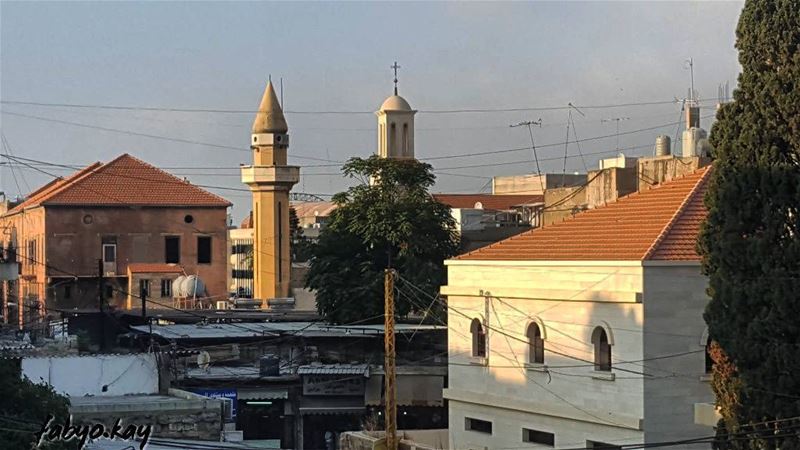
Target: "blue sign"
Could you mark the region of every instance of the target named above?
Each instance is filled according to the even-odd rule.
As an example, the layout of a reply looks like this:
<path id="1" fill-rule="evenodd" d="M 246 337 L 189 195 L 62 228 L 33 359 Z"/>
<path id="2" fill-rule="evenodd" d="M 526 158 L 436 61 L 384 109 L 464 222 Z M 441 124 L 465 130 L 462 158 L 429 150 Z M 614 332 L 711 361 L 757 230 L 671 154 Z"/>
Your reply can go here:
<path id="1" fill-rule="evenodd" d="M 223 398 L 231 399 L 232 407 L 231 416 L 235 419 L 237 415 L 237 389 L 193 389 L 190 391 L 206 397 L 218 399 Z"/>

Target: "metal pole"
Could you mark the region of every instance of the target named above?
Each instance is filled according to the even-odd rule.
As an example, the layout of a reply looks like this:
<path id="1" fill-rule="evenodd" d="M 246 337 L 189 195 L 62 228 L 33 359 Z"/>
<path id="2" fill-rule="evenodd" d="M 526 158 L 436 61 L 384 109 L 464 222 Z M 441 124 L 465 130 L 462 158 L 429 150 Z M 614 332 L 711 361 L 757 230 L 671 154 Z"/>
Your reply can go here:
<path id="1" fill-rule="evenodd" d="M 142 318 L 146 320 L 147 314 L 147 307 L 146 305 L 148 294 L 147 288 L 140 291 L 141 302 L 141 306 Z"/>
<path id="2" fill-rule="evenodd" d="M 97 297 L 100 314 L 99 314 L 101 338 L 100 343 L 100 348 L 104 350 L 105 348 L 106 333 L 105 328 L 104 305 L 105 302 L 104 295 L 103 259 L 98 259 L 98 268 Z"/>
<path id="3" fill-rule="evenodd" d="M 385 361 L 384 367 L 385 377 L 385 432 L 386 446 L 387 450 L 398 450 L 396 431 L 396 387 L 395 344 L 394 307 L 394 270 L 386 268 L 385 273 Z"/>

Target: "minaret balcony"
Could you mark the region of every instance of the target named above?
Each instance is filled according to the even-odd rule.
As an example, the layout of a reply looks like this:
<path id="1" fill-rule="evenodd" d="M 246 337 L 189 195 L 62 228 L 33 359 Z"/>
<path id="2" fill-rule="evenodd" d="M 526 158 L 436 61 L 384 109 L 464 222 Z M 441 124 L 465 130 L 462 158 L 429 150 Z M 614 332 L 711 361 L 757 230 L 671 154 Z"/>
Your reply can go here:
<path id="1" fill-rule="evenodd" d="M 241 166 L 241 179 L 244 184 L 253 185 L 268 185 L 272 184 L 291 185 L 295 184 L 299 182 L 300 170 L 300 166 Z"/>

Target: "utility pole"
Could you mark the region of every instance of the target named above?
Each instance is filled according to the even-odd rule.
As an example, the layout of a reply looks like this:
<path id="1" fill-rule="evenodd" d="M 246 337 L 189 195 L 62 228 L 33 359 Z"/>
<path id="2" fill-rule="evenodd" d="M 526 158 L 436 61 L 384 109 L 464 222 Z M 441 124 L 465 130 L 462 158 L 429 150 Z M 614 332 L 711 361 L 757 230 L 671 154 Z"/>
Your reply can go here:
<path id="1" fill-rule="evenodd" d="M 104 296 L 104 285 L 103 260 L 98 258 L 98 274 L 97 293 L 97 297 L 100 314 L 99 314 L 101 338 L 100 345 L 101 349 L 105 350 L 106 331 L 105 330 L 105 310 L 104 305 L 105 301 Z"/>
<path id="2" fill-rule="evenodd" d="M 385 378 L 385 432 L 386 446 L 387 450 L 398 450 L 398 445 L 396 434 L 396 387 L 395 344 L 394 291 L 394 278 L 395 274 L 393 269 L 387 268 L 385 272 L 385 360 L 384 368 Z"/>

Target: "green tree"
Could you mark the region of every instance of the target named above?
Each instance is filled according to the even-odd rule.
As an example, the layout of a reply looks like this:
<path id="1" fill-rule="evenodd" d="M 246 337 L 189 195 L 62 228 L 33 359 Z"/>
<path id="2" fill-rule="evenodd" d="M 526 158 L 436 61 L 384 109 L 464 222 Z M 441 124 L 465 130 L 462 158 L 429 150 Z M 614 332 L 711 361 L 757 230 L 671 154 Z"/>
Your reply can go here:
<path id="1" fill-rule="evenodd" d="M 800 4 L 795 0 L 746 1 L 736 32 L 742 71 L 733 101 L 720 109 L 710 135 L 715 162 L 706 202 L 709 214 L 700 236 L 699 249 L 703 257 L 703 268 L 709 279 L 710 300 L 704 316 L 712 339 L 719 344 L 713 355 L 717 365 L 713 386 L 723 417 L 718 428 L 717 449 L 800 449 L 800 420 L 783 420 L 800 416 L 800 323 L 796 319 L 800 314 L 800 127 Z"/>
<path id="2" fill-rule="evenodd" d="M 36 384 L 29 380 L 20 376 L 19 360 L 4 359 L 0 365 L 0 443 L 0 447 L 10 449 L 36 449 L 36 435 L 41 429 L 50 414 L 54 416 L 53 424 L 64 424 L 68 414 L 69 400 L 65 397 L 58 394 L 47 384 Z M 75 449 L 78 445 L 73 442 L 49 442 L 45 440 L 40 448 L 52 450 Z"/>
<path id="3" fill-rule="evenodd" d="M 345 323 L 372 318 L 375 323 L 384 310 L 384 271 L 388 266 L 396 269 L 399 274 L 432 295 L 436 295 L 445 278 L 444 260 L 456 254 L 458 250 L 458 239 L 448 207 L 435 201 L 428 191 L 435 179 L 430 165 L 412 160 L 384 159 L 374 156 L 367 159 L 353 158 L 344 165 L 343 171 L 346 176 L 360 180 L 360 184 L 334 196 L 337 206 L 312 251 L 311 265 L 306 281 L 306 286 L 316 291 L 319 313 L 332 323 Z M 396 296 L 396 310 L 400 317 L 420 308 L 413 304 L 431 303 L 424 296 L 411 300 L 405 295 Z"/>

